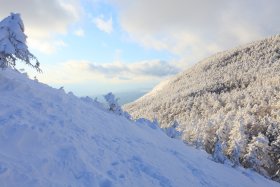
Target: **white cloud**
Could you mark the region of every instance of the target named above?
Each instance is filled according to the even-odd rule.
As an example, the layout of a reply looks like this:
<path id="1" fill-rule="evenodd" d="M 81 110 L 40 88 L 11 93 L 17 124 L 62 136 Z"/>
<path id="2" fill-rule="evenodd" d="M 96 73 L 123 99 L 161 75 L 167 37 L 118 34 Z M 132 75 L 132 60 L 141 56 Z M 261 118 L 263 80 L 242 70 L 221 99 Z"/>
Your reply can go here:
<path id="1" fill-rule="evenodd" d="M 30 42 L 32 47 L 35 48 L 40 49 L 40 51 L 46 53 L 46 54 L 50 54 L 53 53 L 59 49 L 67 46 L 67 44 L 62 40 L 54 40 L 56 39 L 48 40 L 36 40 L 30 39 L 29 42 Z"/>
<path id="2" fill-rule="evenodd" d="M 51 84 L 66 84 L 81 83 L 85 81 L 92 80 L 98 77 L 88 70 L 91 68 L 89 63 L 85 61 L 69 61 L 67 62 L 54 65 L 47 65 L 45 64 L 42 68 L 44 69 L 44 73 L 38 75 L 39 80 L 46 83 Z"/>
<path id="3" fill-rule="evenodd" d="M 81 37 L 83 37 L 85 34 L 84 30 L 80 28 L 75 31 L 74 32 L 75 35 Z"/>
<path id="4" fill-rule="evenodd" d="M 126 77 L 127 80 L 134 79 L 138 77 L 164 77 L 176 74 L 179 72 L 179 69 L 173 65 L 165 61 L 157 60 L 151 60 L 149 61 L 142 61 L 134 63 L 128 64 L 117 62 L 109 64 L 99 64 L 101 65 L 92 64 L 90 65 L 91 71 L 102 74 L 107 77 L 119 78 L 121 77 L 122 78 Z"/>
<path id="5" fill-rule="evenodd" d="M 117 6 L 121 25 L 123 29 L 127 32 L 132 39 L 147 47 L 162 50 L 167 50 L 182 57 L 191 56 L 190 60 L 197 60 L 212 53 L 264 37 L 275 34 L 278 34 L 280 26 L 280 18 L 279 14 L 280 0 L 274 0 L 267 1 L 261 0 L 213 0 L 209 1 L 199 0 L 152 0 L 154 1 L 146 0 L 137 1 L 125 0 L 111 0 L 112 3 Z"/>
<path id="6" fill-rule="evenodd" d="M 79 0 L 35 0 L 37 1 L 31 0 L 12 0 L 2 0 L 0 8 L 0 19 L 6 17 L 12 12 L 16 12 L 20 13 L 25 25 L 26 30 L 25 32 L 28 37 L 28 42 L 30 46 L 37 49 L 47 53 L 54 52 L 58 48 L 64 45 L 57 45 L 57 40 L 54 36 L 57 34 L 66 34 L 68 26 L 79 19 L 82 13 L 82 9 Z M 42 43 L 42 45 L 38 44 Z"/>
<path id="7" fill-rule="evenodd" d="M 98 29 L 109 34 L 113 32 L 113 28 L 112 17 L 111 17 L 107 20 L 105 20 L 103 15 L 101 15 L 93 19 L 93 23 L 95 24 Z"/>
<path id="8" fill-rule="evenodd" d="M 70 61 L 53 66 L 49 65 L 45 65 L 44 70 L 44 74 L 38 76 L 39 80 L 47 83 L 58 84 L 70 84 L 79 83 L 87 81 L 95 80 L 99 82 L 109 83 L 120 82 L 140 82 L 160 80 L 167 77 L 178 73 L 179 69 L 171 63 L 165 61 L 155 60 L 149 61 L 143 61 L 127 64 L 119 62 L 104 64 L 99 64 L 93 63 L 86 61 Z"/>

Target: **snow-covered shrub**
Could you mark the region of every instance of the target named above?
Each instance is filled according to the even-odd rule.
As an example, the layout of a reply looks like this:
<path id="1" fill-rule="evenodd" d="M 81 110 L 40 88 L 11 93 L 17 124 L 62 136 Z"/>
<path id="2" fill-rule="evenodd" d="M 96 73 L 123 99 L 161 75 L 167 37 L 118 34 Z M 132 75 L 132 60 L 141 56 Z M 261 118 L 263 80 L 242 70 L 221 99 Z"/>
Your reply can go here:
<path id="1" fill-rule="evenodd" d="M 166 128 L 162 128 L 162 129 L 166 134 L 168 136 L 171 138 L 173 138 L 180 139 L 182 134 L 183 133 L 178 130 L 179 126 L 179 125 L 177 121 L 174 121 L 170 126 Z"/>
<path id="2" fill-rule="evenodd" d="M 104 104 L 98 101 L 97 98 L 93 99 L 87 96 L 85 97 L 81 97 L 80 99 L 86 103 L 92 104 L 93 105 L 101 109 L 104 109 L 105 108 Z"/>
<path id="3" fill-rule="evenodd" d="M 116 114 L 119 115 L 121 115 L 128 119 L 132 119 L 131 118 L 130 114 L 122 110 L 121 106 L 118 104 L 118 100 L 112 92 L 109 93 L 105 95 L 104 96 L 105 99 L 109 107 L 109 111 L 111 111 Z"/>
<path id="4" fill-rule="evenodd" d="M 24 25 L 22 20 L 20 16 L 20 14 L 17 14 L 11 13 L 11 15 L 7 17 L 0 22 L 0 68 L 13 67 L 14 69 L 16 65 L 16 61 L 19 60 L 33 67 L 38 71 L 41 71 L 39 67 L 39 63 L 37 59 L 34 55 L 30 53 L 26 44 L 26 40 L 27 36 L 24 33 Z M 34 61 L 34 63 L 31 62 Z"/>
<path id="5" fill-rule="evenodd" d="M 140 119 L 136 119 L 135 122 L 136 124 L 141 125 L 146 125 L 151 128 L 153 129 L 157 129 L 159 128 L 158 121 L 155 119 L 152 121 L 149 120 L 144 118 L 138 118 Z"/>

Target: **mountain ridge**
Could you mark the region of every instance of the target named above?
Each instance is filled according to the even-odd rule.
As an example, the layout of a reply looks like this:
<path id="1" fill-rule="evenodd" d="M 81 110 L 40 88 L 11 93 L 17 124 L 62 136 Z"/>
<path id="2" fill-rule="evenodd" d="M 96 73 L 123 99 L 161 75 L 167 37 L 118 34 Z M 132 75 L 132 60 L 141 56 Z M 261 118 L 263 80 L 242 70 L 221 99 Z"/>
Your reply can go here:
<path id="1" fill-rule="evenodd" d="M 279 154 L 280 140 L 280 121 L 279 117 L 280 111 L 280 41 L 280 35 L 276 35 L 266 39 L 250 43 L 246 45 L 222 52 L 216 54 L 203 60 L 174 77 L 168 80 L 161 88 L 155 90 L 132 103 L 123 106 L 134 118 L 143 117 L 149 119 L 157 118 L 163 127 L 170 126 L 176 120 L 179 124 L 179 128 L 183 133 L 183 140 L 190 144 L 201 147 L 211 154 L 215 153 L 215 146 L 217 142 L 221 142 L 223 146 L 222 152 L 237 165 L 242 164 L 243 166 L 253 168 L 264 175 L 273 177 L 280 178 L 279 166 L 280 162 Z M 254 154 L 249 151 L 249 145 L 258 146 L 257 137 L 264 135 L 265 146 L 273 156 L 268 159 L 269 164 L 262 163 L 256 169 L 251 158 L 245 159 L 250 154 Z M 234 139 L 235 134 L 246 137 L 244 141 Z M 264 153 L 258 153 L 258 162 L 265 157 Z M 238 155 L 234 155 L 237 150 Z"/>

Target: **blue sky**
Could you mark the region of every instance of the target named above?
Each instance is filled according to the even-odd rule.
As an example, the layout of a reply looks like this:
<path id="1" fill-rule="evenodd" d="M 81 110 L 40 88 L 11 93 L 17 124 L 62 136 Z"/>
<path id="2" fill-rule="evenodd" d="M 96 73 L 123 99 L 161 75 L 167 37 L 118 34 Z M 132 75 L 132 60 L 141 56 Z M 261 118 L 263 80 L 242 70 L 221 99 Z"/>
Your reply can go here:
<path id="1" fill-rule="evenodd" d="M 80 96 L 103 94 L 110 91 L 116 92 L 141 91 L 147 91 L 161 81 L 182 71 L 191 65 L 214 53 L 252 41 L 279 33 L 280 19 L 278 8 L 280 4 L 279 0 L 231 0 L 227 1 L 219 0 L 208 1 L 198 0 L 151 0 L 51 0 L 24 0 L 2 0 L 0 10 L 0 18 L 7 17 L 11 11 L 21 13 L 25 26 L 30 51 L 39 59 L 44 74 L 38 74 L 33 70 L 25 68 L 30 77 L 37 76 L 40 81 L 55 87 L 64 87 L 67 91 L 71 91 Z"/>

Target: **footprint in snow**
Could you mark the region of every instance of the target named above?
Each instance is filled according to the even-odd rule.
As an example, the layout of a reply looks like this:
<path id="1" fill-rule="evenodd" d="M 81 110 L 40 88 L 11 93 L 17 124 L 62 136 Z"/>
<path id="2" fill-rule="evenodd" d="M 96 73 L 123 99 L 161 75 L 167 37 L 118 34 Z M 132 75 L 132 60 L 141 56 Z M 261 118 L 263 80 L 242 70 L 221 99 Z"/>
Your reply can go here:
<path id="1" fill-rule="evenodd" d="M 4 174 L 8 169 L 5 165 L 0 163 L 0 175 Z"/>

